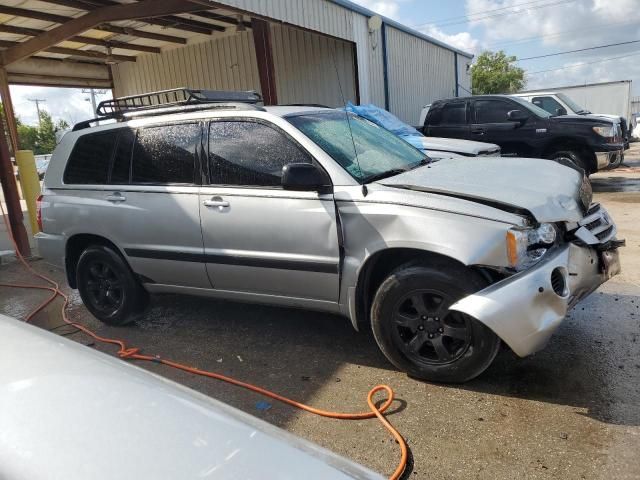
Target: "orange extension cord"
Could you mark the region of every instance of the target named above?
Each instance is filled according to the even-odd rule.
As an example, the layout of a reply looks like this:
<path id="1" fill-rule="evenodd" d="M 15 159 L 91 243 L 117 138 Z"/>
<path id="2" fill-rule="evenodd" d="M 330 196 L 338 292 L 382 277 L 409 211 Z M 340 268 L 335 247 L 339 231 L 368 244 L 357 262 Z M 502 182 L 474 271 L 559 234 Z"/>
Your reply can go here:
<path id="1" fill-rule="evenodd" d="M 56 282 L 33 269 L 20 253 L 11 229 L 7 221 L 3 205 L 0 201 L 0 211 L 18 259 L 28 271 L 36 277 L 48 283 L 50 286 L 26 284 L 14 284 L 0 283 L 0 287 L 45 290 L 51 292 L 50 296 L 27 315 L 25 322 L 31 321 L 35 315 L 60 296 L 64 301 L 61 311 L 63 321 L 81 331 L 98 342 L 115 345 L 119 348 L 117 355 L 121 358 L 126 359 L 156 362 L 187 372 L 223 381 L 249 390 L 289 405 L 320 416 L 344 420 L 362 420 L 376 417 L 398 442 L 401 450 L 401 459 L 396 469 L 390 477 L 391 480 L 398 480 L 406 468 L 408 457 L 408 451 L 406 443 L 402 436 L 382 414 L 392 405 L 394 398 L 394 391 L 388 385 L 378 385 L 371 389 L 367 396 L 367 402 L 370 412 L 358 413 L 346 413 L 327 411 L 309 406 L 260 387 L 221 374 L 192 367 L 156 356 L 140 354 L 140 348 L 128 347 L 123 340 L 101 337 L 86 327 L 70 320 L 67 316 L 66 310 L 69 303 L 69 297 L 61 290 Z M 380 391 L 385 391 L 388 397 L 379 409 L 374 403 L 374 395 Z"/>

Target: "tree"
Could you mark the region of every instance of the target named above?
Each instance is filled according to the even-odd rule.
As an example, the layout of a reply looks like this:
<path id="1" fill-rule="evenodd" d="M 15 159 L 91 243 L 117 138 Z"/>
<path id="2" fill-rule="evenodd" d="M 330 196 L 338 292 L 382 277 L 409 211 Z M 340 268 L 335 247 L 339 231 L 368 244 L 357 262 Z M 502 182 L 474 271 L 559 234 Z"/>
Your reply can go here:
<path id="1" fill-rule="evenodd" d="M 474 95 L 489 94 L 506 94 L 518 92 L 523 89 L 526 84 L 524 76 L 524 70 L 514 65 L 516 58 L 515 56 L 507 56 L 504 51 L 494 52 L 486 51 L 478 56 L 476 63 L 471 67 L 472 83 L 472 91 Z"/>
<path id="2" fill-rule="evenodd" d="M 45 111 L 40 111 L 40 121 L 38 127 L 23 124 L 16 116 L 16 123 L 18 135 L 18 148 L 22 150 L 32 150 L 35 155 L 51 153 L 57 144 L 57 133 L 69 129 L 69 125 L 65 120 L 61 119 L 54 123 L 50 114 Z M 0 115 L 2 120 L 2 124 L 8 139 L 8 135 L 2 102 L 0 103 Z"/>

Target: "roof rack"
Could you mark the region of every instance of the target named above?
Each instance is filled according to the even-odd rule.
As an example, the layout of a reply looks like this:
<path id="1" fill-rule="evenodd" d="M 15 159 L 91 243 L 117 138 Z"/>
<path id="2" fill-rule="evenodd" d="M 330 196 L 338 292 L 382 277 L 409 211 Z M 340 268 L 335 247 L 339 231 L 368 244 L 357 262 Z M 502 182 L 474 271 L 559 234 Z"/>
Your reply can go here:
<path id="1" fill-rule="evenodd" d="M 262 96 L 254 91 L 233 91 L 199 90 L 184 88 L 172 89 L 111 99 L 100 102 L 96 110 L 98 117 L 78 123 L 73 127 L 73 131 L 89 128 L 91 124 L 105 120 L 114 119 L 120 120 L 144 116 L 171 113 L 180 113 L 199 110 L 217 108 L 244 108 L 251 107 L 262 110 L 257 104 L 262 102 Z"/>
<path id="2" fill-rule="evenodd" d="M 196 90 L 185 88 L 172 89 L 111 99 L 100 102 L 96 111 L 97 115 L 107 117 L 157 108 L 198 104 L 204 104 L 230 102 L 256 104 L 263 101 L 261 95 L 254 91 L 228 91 L 206 90 Z"/>

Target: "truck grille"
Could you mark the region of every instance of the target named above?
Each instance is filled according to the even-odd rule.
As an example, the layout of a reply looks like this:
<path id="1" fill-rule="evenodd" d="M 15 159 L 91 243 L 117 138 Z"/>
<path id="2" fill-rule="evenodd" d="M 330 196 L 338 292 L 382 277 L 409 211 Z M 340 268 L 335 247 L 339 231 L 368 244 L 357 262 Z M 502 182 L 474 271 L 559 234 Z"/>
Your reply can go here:
<path id="1" fill-rule="evenodd" d="M 593 245 L 606 243 L 614 238 L 616 234 L 616 227 L 605 208 L 598 203 L 593 203 L 589 208 L 584 218 L 578 222 L 578 228 L 573 233 L 578 242 L 584 244 Z"/>

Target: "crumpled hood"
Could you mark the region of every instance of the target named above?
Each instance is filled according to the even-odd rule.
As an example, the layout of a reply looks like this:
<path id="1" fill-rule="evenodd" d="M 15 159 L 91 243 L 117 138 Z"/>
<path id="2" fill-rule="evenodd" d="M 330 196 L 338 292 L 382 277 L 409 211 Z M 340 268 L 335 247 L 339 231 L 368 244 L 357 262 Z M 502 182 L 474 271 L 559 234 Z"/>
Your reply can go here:
<path id="1" fill-rule="evenodd" d="M 428 153 L 432 151 L 436 152 L 440 151 L 457 153 L 468 156 L 489 155 L 494 155 L 499 154 L 500 150 L 499 146 L 495 144 L 456 139 L 449 138 L 417 136 L 402 137 L 415 147 Z"/>
<path id="2" fill-rule="evenodd" d="M 485 204 L 502 210 L 525 215 L 532 214 L 538 222 L 578 221 L 582 218 L 585 207 L 591 200 L 590 185 L 581 172 L 551 160 L 520 158 L 489 157 L 477 158 L 452 158 L 446 161 L 436 162 L 380 181 L 379 183 L 388 186 L 445 195 Z"/>

